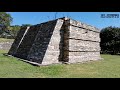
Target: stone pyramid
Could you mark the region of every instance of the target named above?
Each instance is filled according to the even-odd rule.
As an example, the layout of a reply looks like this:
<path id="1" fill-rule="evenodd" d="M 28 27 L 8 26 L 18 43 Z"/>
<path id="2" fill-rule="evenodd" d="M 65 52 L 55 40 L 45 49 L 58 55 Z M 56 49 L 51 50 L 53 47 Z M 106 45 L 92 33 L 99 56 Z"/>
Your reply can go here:
<path id="1" fill-rule="evenodd" d="M 69 18 L 63 17 L 64 18 L 59 18 L 55 20 L 53 20 L 39 24 L 28 27 L 22 27 L 20 31 L 18 32 L 17 36 L 12 45 L 8 53 L 8 54 L 22 59 L 27 62 L 34 63 L 40 65 L 45 65 L 63 62 L 74 63 L 87 61 L 94 60 L 99 60 L 101 59 L 100 54 L 100 39 L 99 35 L 100 33 L 99 29 L 90 25 L 77 21 Z"/>

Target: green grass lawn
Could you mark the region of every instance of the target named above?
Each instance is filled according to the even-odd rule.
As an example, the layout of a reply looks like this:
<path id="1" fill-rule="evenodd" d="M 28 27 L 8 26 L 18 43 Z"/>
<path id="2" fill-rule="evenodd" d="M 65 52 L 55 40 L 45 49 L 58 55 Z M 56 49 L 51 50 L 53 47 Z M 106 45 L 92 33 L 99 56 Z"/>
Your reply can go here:
<path id="1" fill-rule="evenodd" d="M 10 39 L 0 38 L 0 42 L 10 42 L 14 41 L 14 39 Z"/>
<path id="2" fill-rule="evenodd" d="M 4 56 L 2 53 L 6 53 L 8 51 L 4 51 L 0 50 L 0 78 L 120 78 L 120 56 L 114 55 L 101 55 L 104 60 L 88 62 L 88 63 L 70 64 L 71 65 L 61 64 L 57 65 L 41 66 L 34 66 L 32 65 L 19 60 L 13 57 Z"/>

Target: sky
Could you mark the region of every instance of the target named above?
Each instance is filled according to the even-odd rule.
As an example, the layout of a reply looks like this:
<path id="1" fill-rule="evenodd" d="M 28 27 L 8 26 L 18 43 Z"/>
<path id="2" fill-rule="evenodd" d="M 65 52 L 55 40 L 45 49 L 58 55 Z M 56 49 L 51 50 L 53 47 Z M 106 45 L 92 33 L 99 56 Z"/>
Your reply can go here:
<path id="1" fill-rule="evenodd" d="M 11 14 L 12 18 L 13 16 L 13 21 L 11 25 L 15 25 L 30 24 L 34 25 L 36 24 L 40 24 L 40 23 L 55 19 L 55 14 L 56 16 L 56 18 L 67 17 L 69 17 L 75 20 L 77 20 L 84 23 L 94 26 L 101 30 L 101 29 L 109 26 L 113 26 L 120 27 L 120 16 L 120 12 L 6 12 L 10 14 Z M 115 18 L 115 17 L 110 18 L 110 17 L 108 18 L 104 17 L 106 18 L 101 18 L 101 16 L 103 13 L 106 17 L 109 14 L 115 14 L 119 15 L 119 17 Z"/>

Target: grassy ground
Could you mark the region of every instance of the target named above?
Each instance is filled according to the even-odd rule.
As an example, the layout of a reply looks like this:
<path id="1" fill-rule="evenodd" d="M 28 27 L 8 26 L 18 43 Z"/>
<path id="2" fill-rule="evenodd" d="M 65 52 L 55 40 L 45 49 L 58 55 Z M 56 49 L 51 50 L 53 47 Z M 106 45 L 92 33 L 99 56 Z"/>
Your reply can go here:
<path id="1" fill-rule="evenodd" d="M 0 38 L 0 42 L 10 42 L 14 41 L 14 39 L 10 39 Z"/>
<path id="2" fill-rule="evenodd" d="M 117 55 L 111 56 L 113 55 L 100 55 L 105 59 L 100 61 L 95 61 L 86 63 L 72 64 L 68 65 L 64 64 L 60 65 L 40 66 L 41 67 L 35 66 L 33 66 L 29 64 L 19 60 L 13 57 L 4 56 L 3 53 L 6 53 L 7 51 L 0 50 L 0 78 L 119 78 L 120 76 L 120 56 L 115 56 Z"/>

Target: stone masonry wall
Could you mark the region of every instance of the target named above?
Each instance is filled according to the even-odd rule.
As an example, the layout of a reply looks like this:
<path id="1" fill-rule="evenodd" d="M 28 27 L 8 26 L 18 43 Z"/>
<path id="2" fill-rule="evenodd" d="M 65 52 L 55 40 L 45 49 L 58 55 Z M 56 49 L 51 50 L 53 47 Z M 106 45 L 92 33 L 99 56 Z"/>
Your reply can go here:
<path id="1" fill-rule="evenodd" d="M 41 63 L 45 65 L 45 64 L 58 63 L 59 61 L 58 62 L 60 52 L 60 48 L 59 50 L 61 36 L 60 35 L 60 30 L 63 24 L 63 20 L 62 19 L 58 19 L 56 20 L 55 20 L 39 24 L 32 26 L 31 27 L 27 30 L 28 29 L 26 28 L 21 28 L 21 30 L 19 31 L 17 36 L 12 46 L 11 47 L 10 51 L 7 53 L 9 54 L 19 58 L 24 59 L 29 61 L 34 62 L 41 64 Z M 27 31 L 26 33 L 26 29 Z"/>
<path id="2" fill-rule="evenodd" d="M 28 61 L 33 62 L 40 64 L 46 65 L 55 63 L 64 62 L 68 62 L 73 63 L 92 60 L 97 60 L 101 59 L 100 54 L 100 39 L 99 35 L 100 33 L 98 29 L 92 26 L 73 20 L 69 18 L 60 18 L 55 20 L 54 20 L 39 24 L 31 26 L 32 27 L 23 28 L 20 30 L 14 42 L 11 47 L 10 52 L 9 50 L 8 54 L 24 59 Z"/>
<path id="3" fill-rule="evenodd" d="M 34 62 L 40 63 L 41 65 L 41 63 L 45 65 L 48 64 L 54 63 L 58 63 L 59 54 L 60 52 L 59 48 L 60 38 L 60 30 L 62 26 L 63 22 L 63 20 L 57 20 L 53 21 L 43 24 L 43 26 L 39 31 L 34 42 L 27 58 L 31 61 Z"/>
<path id="4" fill-rule="evenodd" d="M 99 35 L 100 33 L 98 29 L 92 26 L 88 25 L 84 23 L 83 23 L 70 19 L 70 20 L 66 22 L 69 26 L 69 44 L 68 42 L 69 46 L 68 48 L 69 53 L 69 57 L 68 55 L 69 61 L 71 63 L 80 62 L 92 60 L 97 60 L 101 59 L 100 54 L 100 39 Z"/>
<path id="5" fill-rule="evenodd" d="M 0 50 L 9 50 L 13 42 L 9 41 L 11 42 L 0 42 Z"/>
<path id="6" fill-rule="evenodd" d="M 22 27 L 19 31 L 16 38 L 15 39 L 12 45 L 11 46 L 11 47 L 8 53 L 9 54 L 14 56 L 17 51 L 19 43 L 24 34 L 26 29 L 28 28 L 26 27 Z"/>
<path id="7" fill-rule="evenodd" d="M 32 43 L 33 44 L 35 39 L 38 32 L 38 30 L 40 26 L 38 25 L 33 25 L 35 26 L 31 26 L 26 33 L 24 37 L 24 38 L 19 46 L 19 48 L 18 48 L 16 53 L 15 56 L 23 59 L 27 59 L 27 57 L 31 47 L 32 47 Z"/>
<path id="8" fill-rule="evenodd" d="M 48 46 L 47 50 L 42 63 L 44 65 L 50 64 L 59 63 L 60 47 L 59 49 L 60 45 L 61 47 L 61 41 L 60 43 L 62 36 L 61 38 L 60 31 L 63 24 L 63 20 L 59 19 L 58 18 L 56 25 L 55 25 L 53 33 Z"/>

